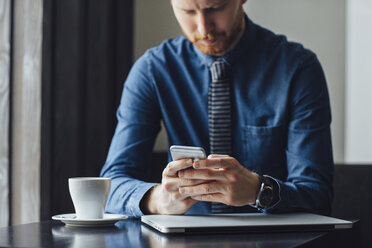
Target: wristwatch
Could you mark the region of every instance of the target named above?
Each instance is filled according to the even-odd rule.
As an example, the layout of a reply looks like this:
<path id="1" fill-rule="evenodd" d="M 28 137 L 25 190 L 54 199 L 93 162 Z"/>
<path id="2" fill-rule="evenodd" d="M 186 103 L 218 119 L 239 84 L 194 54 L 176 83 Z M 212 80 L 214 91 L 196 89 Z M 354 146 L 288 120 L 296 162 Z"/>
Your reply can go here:
<path id="1" fill-rule="evenodd" d="M 258 191 L 256 199 L 256 202 L 254 206 L 259 209 L 264 209 L 272 205 L 274 198 L 274 187 L 272 184 L 270 179 L 265 176 L 262 176 L 257 174 L 260 180 L 261 184 L 261 185 Z"/>

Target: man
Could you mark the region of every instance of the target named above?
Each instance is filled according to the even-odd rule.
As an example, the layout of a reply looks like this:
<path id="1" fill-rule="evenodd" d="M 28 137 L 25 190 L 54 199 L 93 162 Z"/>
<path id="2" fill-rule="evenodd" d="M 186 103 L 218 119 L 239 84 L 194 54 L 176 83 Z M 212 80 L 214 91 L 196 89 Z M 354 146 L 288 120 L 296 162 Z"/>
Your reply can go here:
<path id="1" fill-rule="evenodd" d="M 177 20 L 185 35 L 165 42 L 158 47 L 149 50 L 135 63 L 125 83 L 121 103 L 117 112 L 118 124 L 101 176 L 112 177 L 112 187 L 106 211 L 138 217 L 144 214 L 203 214 L 223 212 L 251 212 L 256 210 L 272 212 L 307 211 L 326 214 L 330 212 L 332 193 L 333 163 L 330 133 L 331 118 L 328 93 L 322 69 L 315 55 L 303 47 L 254 24 L 244 13 L 243 5 L 247 0 L 172 0 L 171 4 Z M 183 159 L 169 162 L 163 171 L 161 185 L 143 181 L 151 164 L 149 160 L 156 137 L 163 119 L 168 135 L 169 145 L 184 145 L 204 147 L 210 156 L 203 160 Z"/>

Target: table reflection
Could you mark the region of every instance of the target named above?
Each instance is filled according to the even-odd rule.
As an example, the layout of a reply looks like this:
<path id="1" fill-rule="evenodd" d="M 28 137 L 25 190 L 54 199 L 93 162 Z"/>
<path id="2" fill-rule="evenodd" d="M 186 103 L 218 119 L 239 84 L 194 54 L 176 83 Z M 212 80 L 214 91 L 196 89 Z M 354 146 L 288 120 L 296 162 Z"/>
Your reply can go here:
<path id="1" fill-rule="evenodd" d="M 220 247 L 224 248 L 237 247 L 259 248 L 274 247 L 295 247 L 300 243 L 314 239 L 314 236 L 322 236 L 323 234 L 314 235 L 314 233 L 299 233 L 295 234 L 285 233 L 232 233 L 210 234 L 164 234 L 146 225 L 142 224 L 141 229 L 142 236 L 148 239 L 149 247 L 155 248 L 159 247 L 172 248 L 211 247 L 211 248 Z"/>
<path id="2" fill-rule="evenodd" d="M 169 248 L 167 247 L 176 248 L 207 247 L 243 247 L 254 248 L 277 247 L 293 247 L 306 241 L 314 239 L 317 235 L 313 233 L 299 233 L 295 234 L 285 233 L 250 233 L 210 234 L 204 234 L 200 235 L 196 234 L 163 234 L 135 219 L 130 219 L 121 221 L 110 227 L 71 227 L 63 225 L 53 225 L 51 232 L 53 246 L 74 247 L 147 247 L 156 248 L 160 247 Z"/>
<path id="3" fill-rule="evenodd" d="M 74 248 L 77 247 L 115 247 L 110 244 L 110 240 L 114 240 L 115 239 L 120 240 L 125 234 L 125 230 L 121 230 L 116 227 L 105 227 L 107 228 L 99 227 L 100 228 L 92 227 L 76 227 L 68 226 L 62 225 L 64 226 L 56 226 L 52 228 L 52 233 L 54 242 L 59 243 L 64 243 L 68 247 Z"/>
<path id="4" fill-rule="evenodd" d="M 233 239 L 240 235 L 232 234 L 221 234 L 217 239 L 215 235 L 197 235 L 175 234 L 163 234 L 147 226 L 143 225 L 142 224 L 141 229 L 142 234 L 148 239 L 149 243 L 149 247 L 154 248 L 160 247 L 169 248 L 180 248 L 203 247 L 217 247 L 221 248 L 238 247 L 243 247 L 254 248 L 261 247 L 258 243 L 248 243 L 243 240 L 235 240 Z M 243 236 L 247 237 L 247 234 L 239 236 Z M 232 235 L 236 236 L 233 238 L 230 236 Z"/>
<path id="5" fill-rule="evenodd" d="M 62 225 L 53 226 L 52 229 L 53 243 L 58 244 L 63 244 L 64 247 L 102 247 L 106 248 L 115 247 L 150 247 L 147 243 L 147 238 L 144 238 L 141 234 L 141 223 L 137 220 L 130 219 L 118 222 L 115 226 L 107 227 L 77 227 Z"/>

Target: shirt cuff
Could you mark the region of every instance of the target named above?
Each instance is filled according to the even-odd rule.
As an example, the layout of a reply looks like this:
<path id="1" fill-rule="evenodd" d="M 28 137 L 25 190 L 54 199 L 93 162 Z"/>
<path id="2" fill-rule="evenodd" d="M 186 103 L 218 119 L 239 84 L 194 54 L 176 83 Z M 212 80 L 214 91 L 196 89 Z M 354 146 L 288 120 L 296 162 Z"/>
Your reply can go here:
<path id="1" fill-rule="evenodd" d="M 140 203 L 146 192 L 156 185 L 158 184 L 156 183 L 140 183 L 142 184 L 138 185 L 131 198 L 129 206 L 129 210 L 132 216 L 136 218 L 138 218 L 144 215 L 140 208 Z"/>

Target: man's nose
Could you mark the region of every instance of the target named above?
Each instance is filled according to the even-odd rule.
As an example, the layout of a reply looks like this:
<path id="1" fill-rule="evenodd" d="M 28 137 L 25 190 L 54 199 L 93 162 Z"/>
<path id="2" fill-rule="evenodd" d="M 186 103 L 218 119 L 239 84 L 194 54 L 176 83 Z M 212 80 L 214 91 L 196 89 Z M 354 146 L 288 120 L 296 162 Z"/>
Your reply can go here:
<path id="1" fill-rule="evenodd" d="M 210 33 L 211 33 L 213 27 L 213 23 L 211 19 L 206 16 L 206 14 L 202 13 L 200 13 L 198 19 L 198 31 L 200 34 L 201 35 L 205 36 Z"/>

